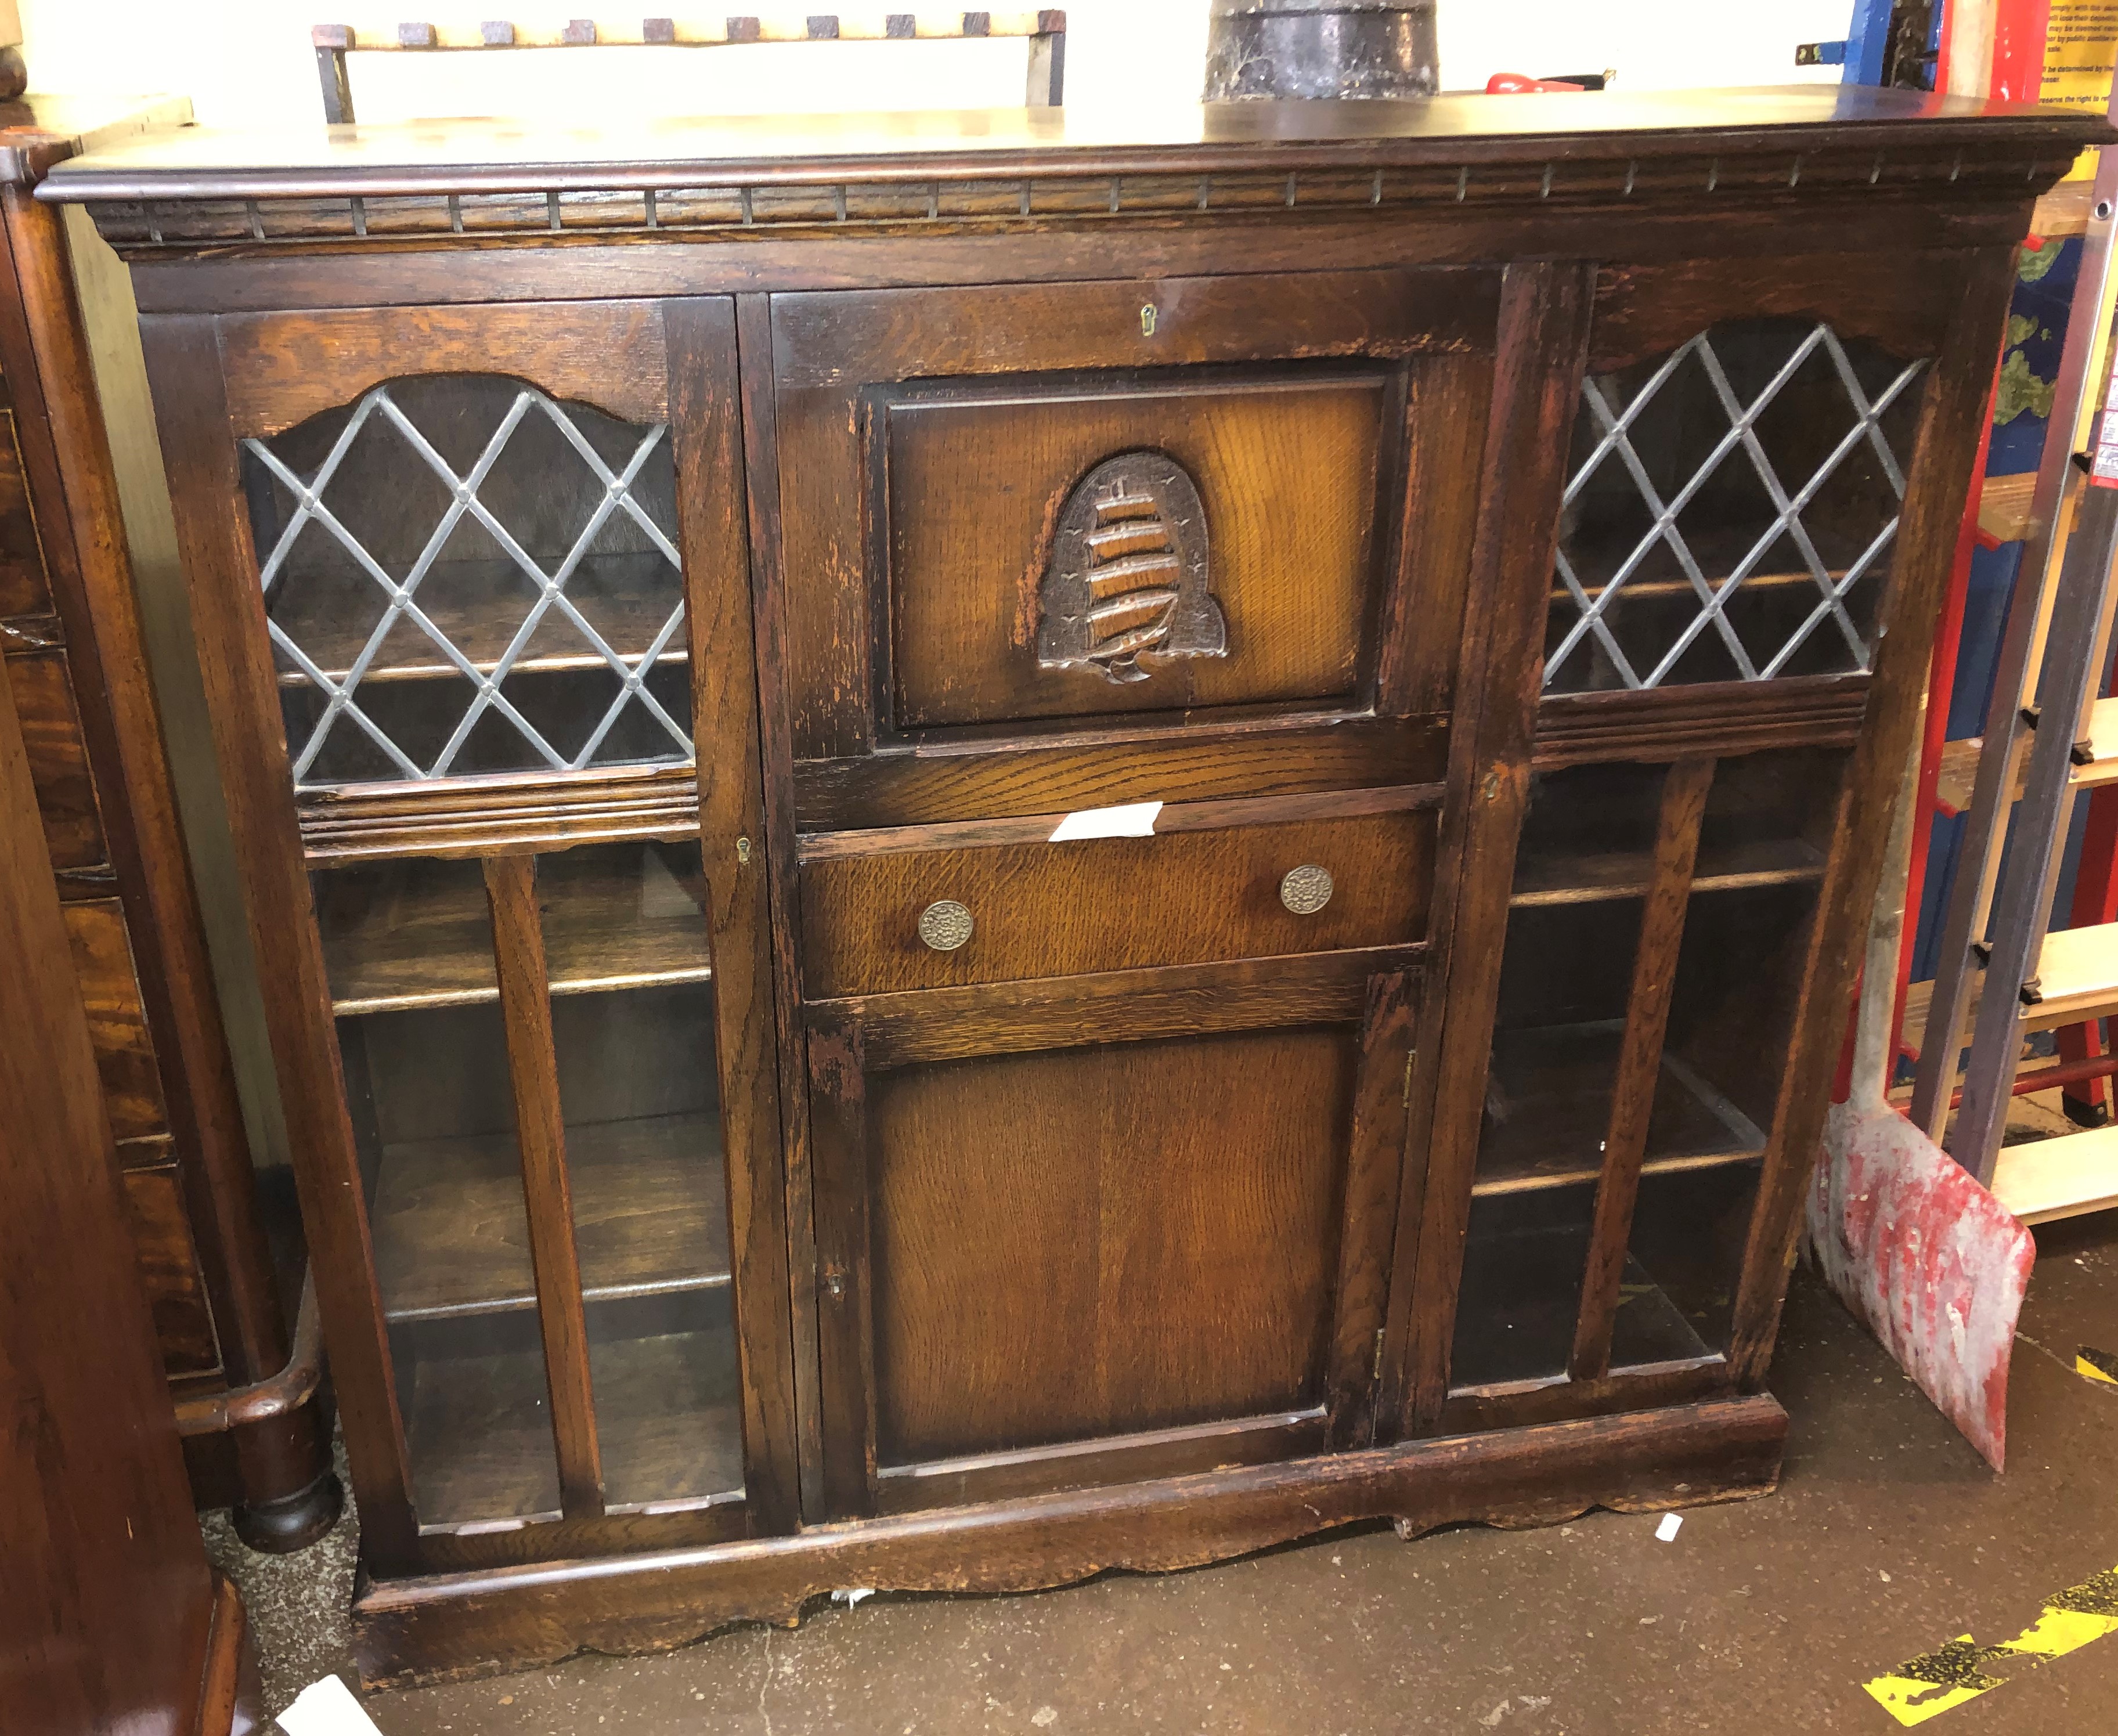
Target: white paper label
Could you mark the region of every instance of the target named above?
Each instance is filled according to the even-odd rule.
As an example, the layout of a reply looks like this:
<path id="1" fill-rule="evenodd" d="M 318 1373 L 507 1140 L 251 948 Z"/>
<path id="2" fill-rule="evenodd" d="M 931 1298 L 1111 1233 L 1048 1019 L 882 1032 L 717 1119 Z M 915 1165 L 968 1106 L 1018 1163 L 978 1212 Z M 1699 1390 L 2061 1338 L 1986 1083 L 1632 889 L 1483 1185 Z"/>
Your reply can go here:
<path id="1" fill-rule="evenodd" d="M 1655 1533 L 1657 1539 L 1666 1543 L 1674 1540 L 1683 1522 L 1682 1516 L 1674 1512 L 1663 1515 Z"/>
<path id="2" fill-rule="evenodd" d="M 382 1736 L 379 1730 L 342 1679 L 335 1675 L 322 1678 L 303 1690 L 292 1704 L 278 1715 L 277 1723 L 285 1736 Z"/>
<path id="3" fill-rule="evenodd" d="M 1144 837 L 1154 836 L 1154 822 L 1163 805 L 1160 800 L 1113 807 L 1079 811 L 1066 815 L 1050 837 L 1052 842 L 1117 837 Z"/>

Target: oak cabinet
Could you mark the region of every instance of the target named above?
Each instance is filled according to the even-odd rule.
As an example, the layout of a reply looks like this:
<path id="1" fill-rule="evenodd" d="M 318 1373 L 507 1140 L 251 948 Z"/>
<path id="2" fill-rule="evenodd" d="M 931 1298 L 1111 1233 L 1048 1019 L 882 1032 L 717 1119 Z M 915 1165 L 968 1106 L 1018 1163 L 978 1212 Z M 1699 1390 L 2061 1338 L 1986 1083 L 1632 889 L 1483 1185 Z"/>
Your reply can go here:
<path id="1" fill-rule="evenodd" d="M 1762 1386 L 1889 804 L 1904 757 L 2028 203 L 2100 129 L 2080 117 L 1866 90 L 1774 95 L 1770 124 L 1729 129 L 1702 98 L 1441 100 L 1410 112 L 1242 105 L 1172 144 L 1010 137 L 1006 117 L 945 118 L 841 149 L 746 122 L 675 132 L 651 163 L 570 134 L 565 169 L 477 127 L 306 145 L 175 136 L 55 175 L 132 262 L 344 1407 L 363 1523 L 363 1667 L 378 1680 L 682 1640 L 846 1586 L 1001 1590 L 1215 1559 L 1344 1521 L 1525 1523 L 1769 1489 L 1787 1419 Z"/>

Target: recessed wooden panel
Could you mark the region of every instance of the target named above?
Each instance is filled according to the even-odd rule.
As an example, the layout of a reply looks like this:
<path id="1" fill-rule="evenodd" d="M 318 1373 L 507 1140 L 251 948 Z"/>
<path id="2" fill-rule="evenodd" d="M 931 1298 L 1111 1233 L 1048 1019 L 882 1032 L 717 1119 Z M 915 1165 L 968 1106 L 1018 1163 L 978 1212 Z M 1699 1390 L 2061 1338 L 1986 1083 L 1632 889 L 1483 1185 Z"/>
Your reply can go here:
<path id="1" fill-rule="evenodd" d="M 175 1166 L 127 1171 L 123 1178 L 143 1285 L 147 1294 L 164 1360 L 172 1375 L 208 1372 L 220 1367 L 220 1357 Z"/>
<path id="2" fill-rule="evenodd" d="M 870 1082 L 871 1268 L 878 1461 L 904 1463 L 1307 1408 L 1321 1403 L 1357 1051 L 1352 1030 L 1314 1029 L 1105 1046 L 939 1064 L 879 1075 Z"/>
<path id="3" fill-rule="evenodd" d="M 1425 936 L 1435 817 L 1421 810 L 1135 838 L 931 850 L 901 849 L 807 862 L 802 869 L 805 989 L 814 998 L 1405 943 Z M 920 937 L 922 913 L 943 900 L 963 905 L 972 916 L 971 938 L 951 951 L 936 951 Z M 1322 909 L 1297 915 L 1281 900 L 1282 878 L 1303 865 L 1322 866 L 1334 878 L 1330 899 Z"/>
<path id="4" fill-rule="evenodd" d="M 123 908 L 116 898 L 70 902 L 63 909 L 113 1137 L 121 1141 L 165 1132 L 166 1118 L 156 1057 L 146 1017 Z"/>
<path id="5" fill-rule="evenodd" d="M 0 409 L 0 618 L 49 613 L 52 602 L 33 510 L 28 495 L 13 411 Z"/>
<path id="6" fill-rule="evenodd" d="M 1398 396 L 1393 374 L 1376 371 L 1078 390 L 1035 388 L 885 402 L 875 412 L 886 472 L 893 720 L 904 729 L 1211 706 L 1353 697 L 1374 613 L 1379 459 Z M 1088 592 L 1098 650 L 1064 643 L 1068 588 Z M 1171 614 L 1202 613 L 1214 631 L 1188 636 Z"/>
<path id="7" fill-rule="evenodd" d="M 64 654 L 54 652 L 9 658 L 5 674 L 21 720 L 33 782 L 54 870 L 93 866 L 106 860 L 106 849 L 95 791 Z"/>

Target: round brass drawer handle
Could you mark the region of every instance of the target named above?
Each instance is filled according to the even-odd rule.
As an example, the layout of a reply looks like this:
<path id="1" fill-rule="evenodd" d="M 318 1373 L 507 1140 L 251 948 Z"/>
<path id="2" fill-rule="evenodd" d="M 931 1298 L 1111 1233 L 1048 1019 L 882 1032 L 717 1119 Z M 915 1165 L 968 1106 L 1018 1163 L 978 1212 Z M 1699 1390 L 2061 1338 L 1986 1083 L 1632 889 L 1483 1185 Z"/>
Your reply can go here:
<path id="1" fill-rule="evenodd" d="M 1297 915 L 1314 914 L 1325 908 L 1334 892 L 1334 878 L 1327 869 L 1318 864 L 1302 864 L 1288 871 L 1279 883 L 1279 898 L 1287 910 Z"/>
<path id="2" fill-rule="evenodd" d="M 974 920 L 967 906 L 953 900 L 941 900 L 930 905 L 921 913 L 918 925 L 918 937 L 928 948 L 946 953 L 960 948 L 971 939 L 974 928 Z"/>

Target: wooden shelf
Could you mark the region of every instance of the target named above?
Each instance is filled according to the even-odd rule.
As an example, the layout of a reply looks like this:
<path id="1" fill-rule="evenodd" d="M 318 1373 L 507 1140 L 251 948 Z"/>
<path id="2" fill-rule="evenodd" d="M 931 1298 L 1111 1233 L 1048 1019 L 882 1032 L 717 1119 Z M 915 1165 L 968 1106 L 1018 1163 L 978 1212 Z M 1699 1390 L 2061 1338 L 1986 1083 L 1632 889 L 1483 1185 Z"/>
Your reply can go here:
<path id="1" fill-rule="evenodd" d="M 539 597 L 534 582 L 512 561 L 502 559 L 437 563 L 414 595 L 414 604 L 473 664 L 486 674 L 494 669 Z M 650 648 L 681 598 L 681 580 L 659 553 L 586 556 L 565 586 L 565 595 L 620 655 L 635 660 Z M 366 573 L 290 575 L 271 607 L 273 619 L 335 683 L 344 680 L 385 611 L 387 599 Z M 426 632 L 401 618 L 363 676 L 361 684 L 463 678 Z M 534 672 L 609 667 L 564 612 L 550 608 L 512 670 Z M 309 678 L 275 648 L 282 687 L 308 687 Z M 682 627 L 657 663 L 682 663 L 688 654 Z"/>
<path id="2" fill-rule="evenodd" d="M 725 1196 L 718 1118 L 702 1113 L 568 1127 L 566 1146 L 584 1291 L 591 1302 L 723 1287 L 730 1282 Z M 534 1309 L 536 1299 L 516 1138 L 508 1134 L 418 1141 L 384 1146 L 372 1216 L 377 1274 L 387 1318 L 394 1323 Z"/>
<path id="3" fill-rule="evenodd" d="M 342 1016 L 427 1007 L 474 1004 L 497 1001 L 489 908 L 479 863 L 423 860 L 384 869 L 326 870 L 314 877 L 318 917 L 335 1012 Z M 649 868 L 644 845 L 562 850 L 540 859 L 538 885 L 551 991 L 555 995 L 710 979 L 710 938 L 698 887 Z"/>
<path id="4" fill-rule="evenodd" d="M 2118 1125 L 2002 1147 L 1996 1162 L 1991 1191 L 2001 1205 L 2024 1224 L 2032 1224 L 2118 1206 Z"/>
<path id="5" fill-rule="evenodd" d="M 1593 854 L 1526 855 L 1519 860 L 1510 905 L 1514 908 L 1561 905 L 1644 896 L 1652 865 L 1650 851 Z M 1785 839 L 1715 845 L 1709 840 L 1702 845 L 1692 885 L 1694 891 L 1710 891 L 1820 881 L 1826 867 L 1824 854 L 1800 840 Z"/>
<path id="6" fill-rule="evenodd" d="M 1468 1244 L 1452 1359 L 1451 1391 L 1476 1396 L 1563 1379 L 1574 1339 L 1590 1233 L 1585 1201 L 1580 1222 L 1472 1238 Z M 1675 1303 L 1629 1252 L 1621 1274 L 1620 1304 L 1613 1323 L 1612 1368 L 1704 1359 L 1714 1354 Z"/>
<path id="7" fill-rule="evenodd" d="M 1594 1180 L 1598 1176 L 1623 1026 L 1619 1020 L 1501 1033 L 1496 1038 L 1473 1195 L 1491 1196 L 1565 1187 Z M 1765 1136 L 1743 1113 L 1675 1055 L 1664 1052 L 1642 1173 L 1660 1174 L 1749 1162 L 1763 1155 Z"/>
<path id="8" fill-rule="evenodd" d="M 606 1507 L 617 1511 L 691 1507 L 740 1498 L 743 1484 L 740 1406 L 733 1332 L 724 1322 L 691 1331 L 595 1342 L 592 1313 L 590 1357 Z M 408 1438 L 417 1511 L 423 1530 L 472 1532 L 560 1517 L 559 1491 L 542 1355 L 532 1349 L 477 1356 L 423 1358 L 416 1365 L 408 1408 Z"/>

